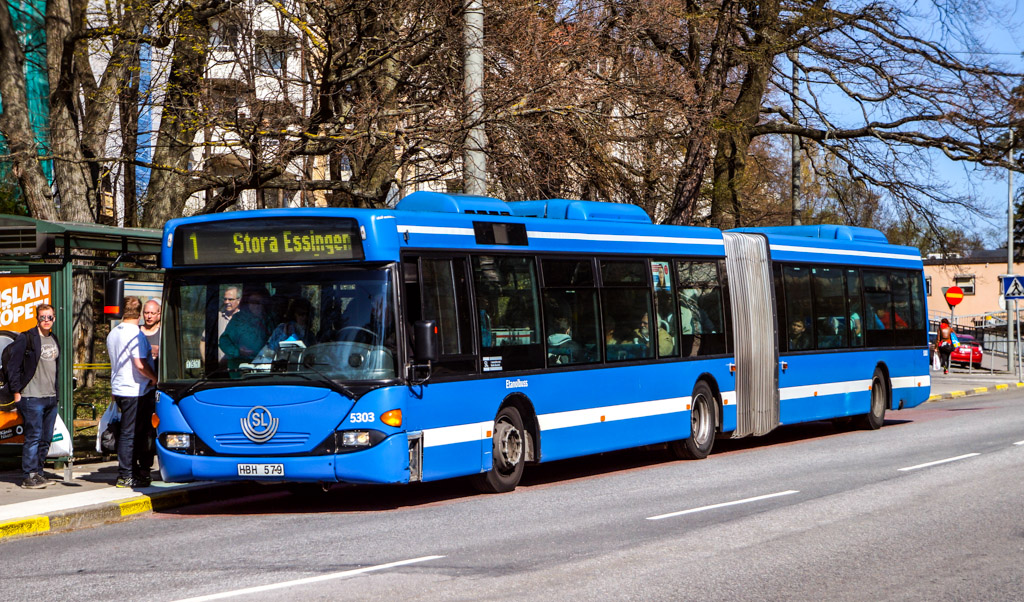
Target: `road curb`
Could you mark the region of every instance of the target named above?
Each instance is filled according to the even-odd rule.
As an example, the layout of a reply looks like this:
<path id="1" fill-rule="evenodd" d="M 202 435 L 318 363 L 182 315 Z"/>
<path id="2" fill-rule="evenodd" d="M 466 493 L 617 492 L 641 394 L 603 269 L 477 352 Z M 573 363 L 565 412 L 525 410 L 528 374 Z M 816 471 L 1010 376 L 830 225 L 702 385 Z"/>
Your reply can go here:
<path id="1" fill-rule="evenodd" d="M 245 482 L 229 483 L 205 483 L 162 491 L 155 491 L 139 496 L 128 497 L 88 506 L 0 522 L 0 543 L 12 539 L 47 533 L 61 532 L 129 519 L 137 516 L 191 504 L 197 504 L 223 499 L 225 491 L 230 489 L 233 496 L 247 493 L 255 485 Z"/>
<path id="2" fill-rule="evenodd" d="M 1015 383 L 1007 383 L 986 387 L 980 387 L 964 390 L 951 391 L 943 393 L 931 395 L 927 401 L 930 402 L 984 394 L 999 391 L 1007 390 L 1013 388 L 1024 388 L 1024 382 L 1019 382 Z"/>

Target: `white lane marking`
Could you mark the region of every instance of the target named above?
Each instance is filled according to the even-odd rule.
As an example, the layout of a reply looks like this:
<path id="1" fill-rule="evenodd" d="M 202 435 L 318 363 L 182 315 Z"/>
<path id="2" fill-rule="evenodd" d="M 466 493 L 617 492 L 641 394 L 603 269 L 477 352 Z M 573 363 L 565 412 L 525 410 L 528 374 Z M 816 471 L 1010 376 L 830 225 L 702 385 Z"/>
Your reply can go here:
<path id="1" fill-rule="evenodd" d="M 748 503 L 778 497 L 800 493 L 796 490 L 789 490 L 740 500 L 706 506 L 670 513 L 655 516 L 646 518 L 648 520 L 659 520 L 698 512 L 725 507 Z"/>
<path id="2" fill-rule="evenodd" d="M 416 558 L 341 572 L 267 585 L 259 586 L 179 600 L 178 602 L 201 602 L 275 590 L 336 579 L 341 579 L 376 571 L 443 558 L 445 557 L 436 555 Z"/>
<path id="3" fill-rule="evenodd" d="M 949 458 L 935 461 L 913 466 L 898 469 L 898 471 L 909 471 L 933 466 L 956 461 L 980 455 L 980 453 L 971 453 Z"/>
<path id="4" fill-rule="evenodd" d="M 1024 441 L 1018 441 L 1020 442 L 1016 442 L 1012 445 L 1019 446 L 1024 446 Z"/>

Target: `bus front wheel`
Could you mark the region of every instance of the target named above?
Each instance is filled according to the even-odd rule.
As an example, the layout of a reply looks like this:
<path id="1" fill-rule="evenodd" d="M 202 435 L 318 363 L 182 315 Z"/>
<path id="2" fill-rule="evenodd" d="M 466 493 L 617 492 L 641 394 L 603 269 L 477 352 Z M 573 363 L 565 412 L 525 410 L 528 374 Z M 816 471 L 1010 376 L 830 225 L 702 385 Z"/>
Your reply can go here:
<path id="1" fill-rule="evenodd" d="M 472 478 L 474 486 L 480 491 L 488 493 L 503 493 L 513 491 L 518 484 L 523 473 L 525 461 L 525 447 L 526 441 L 522 419 L 518 410 L 512 406 L 506 406 L 500 410 L 495 420 L 492 437 L 492 465 L 491 469 Z"/>
<path id="2" fill-rule="evenodd" d="M 708 456 L 714 443 L 716 423 L 716 413 L 714 395 L 706 382 L 700 380 L 695 387 L 691 402 L 690 418 L 691 424 L 691 433 L 689 438 L 670 442 L 669 447 L 674 456 L 683 459 L 702 459 Z"/>
<path id="3" fill-rule="evenodd" d="M 883 426 L 888 398 L 888 391 L 885 378 L 880 370 L 876 370 L 872 379 L 871 392 L 871 404 L 869 413 L 860 416 L 857 422 L 860 427 L 869 430 L 877 430 Z"/>

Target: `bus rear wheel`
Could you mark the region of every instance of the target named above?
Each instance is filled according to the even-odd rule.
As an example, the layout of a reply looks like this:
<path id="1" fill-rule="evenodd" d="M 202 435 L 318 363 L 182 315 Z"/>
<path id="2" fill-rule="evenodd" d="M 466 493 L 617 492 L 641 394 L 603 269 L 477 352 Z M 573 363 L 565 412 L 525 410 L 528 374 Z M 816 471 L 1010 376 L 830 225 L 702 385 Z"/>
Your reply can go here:
<path id="1" fill-rule="evenodd" d="M 871 391 L 871 402 L 870 411 L 866 414 L 858 417 L 857 424 L 862 428 L 869 430 L 877 430 L 883 426 L 888 398 L 888 391 L 885 378 L 881 371 L 876 369 L 872 380 Z"/>
<path id="2" fill-rule="evenodd" d="M 526 439 L 522 419 L 518 410 L 510 405 L 500 410 L 495 420 L 492 437 L 492 466 L 490 470 L 472 477 L 473 484 L 478 490 L 488 493 L 502 493 L 514 491 L 522 476 L 525 463 L 525 449 Z"/>
<path id="3" fill-rule="evenodd" d="M 691 426 L 691 435 L 687 439 L 674 441 L 669 444 L 669 448 L 675 457 L 682 459 L 702 459 L 708 456 L 714 443 L 716 424 L 716 413 L 714 395 L 706 382 L 700 380 L 695 387 L 692 397 L 690 414 Z"/>

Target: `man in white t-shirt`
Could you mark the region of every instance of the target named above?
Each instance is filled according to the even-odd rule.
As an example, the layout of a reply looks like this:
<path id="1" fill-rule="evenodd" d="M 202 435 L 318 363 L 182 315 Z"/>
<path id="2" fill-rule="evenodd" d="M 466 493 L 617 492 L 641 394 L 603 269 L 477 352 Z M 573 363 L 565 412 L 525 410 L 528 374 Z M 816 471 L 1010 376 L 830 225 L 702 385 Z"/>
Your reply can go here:
<path id="1" fill-rule="evenodd" d="M 151 417 L 155 408 L 155 387 L 157 380 L 149 342 L 139 328 L 142 304 L 138 297 L 127 297 L 122 308 L 122 322 L 112 329 L 106 340 L 107 349 L 111 365 L 111 386 L 113 397 L 121 412 L 120 431 L 117 448 L 118 454 L 118 472 L 117 487 L 144 487 L 149 485 L 151 480 L 150 473 L 153 461 L 153 453 L 148 444 L 151 428 Z"/>

